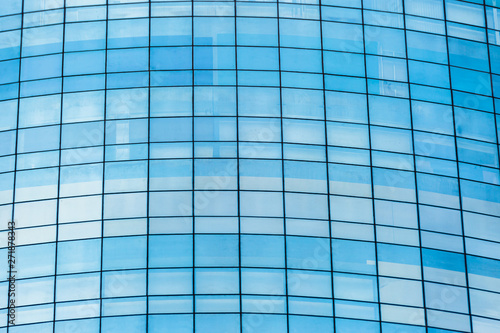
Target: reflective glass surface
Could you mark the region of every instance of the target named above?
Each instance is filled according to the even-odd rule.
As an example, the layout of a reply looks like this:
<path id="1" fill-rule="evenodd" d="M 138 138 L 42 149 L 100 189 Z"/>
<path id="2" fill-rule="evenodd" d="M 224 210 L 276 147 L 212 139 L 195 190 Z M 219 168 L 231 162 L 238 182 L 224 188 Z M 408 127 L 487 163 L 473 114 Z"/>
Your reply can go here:
<path id="1" fill-rule="evenodd" d="M 500 2 L 496 0 L 286 0 L 231 1 L 93 0 L 0 0 L 0 333 L 160 333 L 299 333 L 322 332 L 355 333 L 500 333 Z M 8 268 L 8 221 L 16 221 L 16 269 Z M 15 324 L 8 320 L 8 305 L 15 300 Z M 8 278 L 15 276 L 15 296 L 9 296 Z"/>

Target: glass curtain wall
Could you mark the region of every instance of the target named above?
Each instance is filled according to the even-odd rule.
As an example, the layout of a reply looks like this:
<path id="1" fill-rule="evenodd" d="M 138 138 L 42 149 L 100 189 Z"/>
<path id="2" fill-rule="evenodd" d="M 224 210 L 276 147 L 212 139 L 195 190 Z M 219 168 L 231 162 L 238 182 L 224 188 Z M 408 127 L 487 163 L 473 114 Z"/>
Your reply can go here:
<path id="1" fill-rule="evenodd" d="M 499 169 L 500 97 L 500 2 L 496 0 L 291 0 L 277 1 L 0 0 L 0 333 L 160 333 L 298 333 L 321 332 L 352 333 L 500 333 L 500 176 Z M 15 266 L 8 265 L 9 221 L 15 221 Z M 15 302 L 15 323 L 8 316 L 10 303 Z M 15 276 L 15 297 L 8 289 Z"/>

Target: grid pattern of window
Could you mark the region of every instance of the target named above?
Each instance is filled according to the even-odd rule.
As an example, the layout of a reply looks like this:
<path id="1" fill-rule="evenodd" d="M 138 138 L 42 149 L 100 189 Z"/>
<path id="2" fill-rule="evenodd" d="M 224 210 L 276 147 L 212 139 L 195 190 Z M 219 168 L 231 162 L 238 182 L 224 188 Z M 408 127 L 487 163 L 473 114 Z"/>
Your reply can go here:
<path id="1" fill-rule="evenodd" d="M 141 333 L 145 332 L 204 333 L 298 333 L 321 332 L 405 333 L 500 332 L 500 185 L 499 162 L 500 83 L 500 1 L 494 0 L 288 0 L 278 1 L 1 0 L 0 11 L 0 333 Z M 16 220 L 16 324 L 7 323 L 8 286 L 7 221 Z"/>

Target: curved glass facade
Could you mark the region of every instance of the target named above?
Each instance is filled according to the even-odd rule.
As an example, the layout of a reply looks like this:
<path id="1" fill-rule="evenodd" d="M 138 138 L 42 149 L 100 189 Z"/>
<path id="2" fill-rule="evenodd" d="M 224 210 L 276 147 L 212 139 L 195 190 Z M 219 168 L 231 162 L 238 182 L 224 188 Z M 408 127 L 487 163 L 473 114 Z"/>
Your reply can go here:
<path id="1" fill-rule="evenodd" d="M 289 0 L 279 1 L 0 0 L 0 333 L 189 333 L 308 333 L 313 332 L 360 333 L 500 333 L 500 175 L 499 171 L 500 47 L 500 3 L 496 0 Z"/>

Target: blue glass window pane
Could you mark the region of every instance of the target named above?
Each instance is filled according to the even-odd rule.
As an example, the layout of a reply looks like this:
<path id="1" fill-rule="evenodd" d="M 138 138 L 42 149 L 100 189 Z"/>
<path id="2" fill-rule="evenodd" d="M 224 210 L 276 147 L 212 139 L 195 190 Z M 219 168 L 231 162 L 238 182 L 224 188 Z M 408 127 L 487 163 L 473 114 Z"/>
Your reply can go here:
<path id="1" fill-rule="evenodd" d="M 334 270 L 357 273 L 371 274 L 375 274 L 376 270 L 375 263 L 375 249 L 373 243 L 365 242 L 341 240 L 334 239 L 332 242 L 332 249 L 333 253 L 332 257 Z"/>
<path id="2" fill-rule="evenodd" d="M 192 236 L 172 235 L 164 235 L 162 236 L 151 236 L 149 240 L 149 267 L 184 267 L 192 265 Z"/>
<path id="3" fill-rule="evenodd" d="M 107 238 L 103 240 L 103 269 L 112 269 L 135 268 L 146 267 L 146 237 L 124 237 L 122 238 Z"/>
<path id="4" fill-rule="evenodd" d="M 238 266 L 238 258 L 235 253 L 238 253 L 238 237 L 233 235 L 197 235 L 195 238 L 195 266 Z"/>

